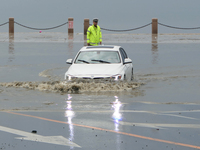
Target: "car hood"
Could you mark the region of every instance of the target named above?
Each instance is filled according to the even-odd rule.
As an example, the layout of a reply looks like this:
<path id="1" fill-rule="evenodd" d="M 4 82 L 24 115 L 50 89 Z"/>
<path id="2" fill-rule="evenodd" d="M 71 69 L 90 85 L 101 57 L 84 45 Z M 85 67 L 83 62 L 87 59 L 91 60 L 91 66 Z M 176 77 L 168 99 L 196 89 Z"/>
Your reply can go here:
<path id="1" fill-rule="evenodd" d="M 123 66 L 122 64 L 73 64 L 73 66 L 72 64 L 66 73 L 67 74 L 69 74 L 75 76 L 92 76 L 90 75 L 95 76 L 108 76 L 115 75 L 121 73 Z"/>

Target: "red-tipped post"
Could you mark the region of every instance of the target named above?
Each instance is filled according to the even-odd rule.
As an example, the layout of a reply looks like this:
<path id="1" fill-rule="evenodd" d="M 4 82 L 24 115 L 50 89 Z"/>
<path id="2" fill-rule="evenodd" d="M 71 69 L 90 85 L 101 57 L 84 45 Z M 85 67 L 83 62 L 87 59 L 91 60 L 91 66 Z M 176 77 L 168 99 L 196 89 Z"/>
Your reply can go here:
<path id="1" fill-rule="evenodd" d="M 68 34 L 73 34 L 74 32 L 74 25 L 73 27 L 74 23 L 74 19 L 72 18 L 68 18 Z"/>

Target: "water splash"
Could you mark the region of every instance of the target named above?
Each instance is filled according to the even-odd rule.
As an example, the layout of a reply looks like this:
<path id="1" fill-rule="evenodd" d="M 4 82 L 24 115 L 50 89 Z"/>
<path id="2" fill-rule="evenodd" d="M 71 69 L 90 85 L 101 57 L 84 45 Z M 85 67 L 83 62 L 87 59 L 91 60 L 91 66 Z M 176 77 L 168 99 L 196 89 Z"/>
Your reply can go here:
<path id="1" fill-rule="evenodd" d="M 4 83 L 0 83 L 1 86 L 8 87 L 24 88 L 32 90 L 46 91 L 51 92 L 55 92 L 63 94 L 66 93 L 74 93 L 93 92 L 106 92 L 111 91 L 115 92 L 122 91 L 131 91 L 136 88 L 137 88 L 144 83 L 134 82 L 116 82 L 112 81 L 96 80 L 83 80 L 85 81 L 79 80 L 78 80 L 71 82 L 62 81 L 58 81 L 38 82 L 14 82 Z"/>

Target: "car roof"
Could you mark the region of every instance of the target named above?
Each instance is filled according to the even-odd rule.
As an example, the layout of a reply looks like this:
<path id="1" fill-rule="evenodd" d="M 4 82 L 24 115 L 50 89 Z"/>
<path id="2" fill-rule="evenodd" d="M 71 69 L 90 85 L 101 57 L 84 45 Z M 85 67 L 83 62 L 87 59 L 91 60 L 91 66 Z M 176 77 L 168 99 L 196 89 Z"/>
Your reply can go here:
<path id="1" fill-rule="evenodd" d="M 80 51 L 87 51 L 100 50 L 104 50 L 109 51 L 107 50 L 112 51 L 119 51 L 119 49 L 121 46 L 107 45 L 100 45 L 96 46 L 86 46 L 82 47 Z"/>

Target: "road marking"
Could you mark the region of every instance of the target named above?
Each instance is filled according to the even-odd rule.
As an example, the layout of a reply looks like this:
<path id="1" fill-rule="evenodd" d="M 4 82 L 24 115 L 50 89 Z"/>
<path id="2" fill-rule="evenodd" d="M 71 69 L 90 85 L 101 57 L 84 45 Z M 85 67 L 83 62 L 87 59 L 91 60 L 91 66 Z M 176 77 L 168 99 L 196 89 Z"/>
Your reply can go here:
<path id="1" fill-rule="evenodd" d="M 164 129 L 163 127 L 179 128 L 200 128 L 200 125 L 198 124 L 166 124 L 150 123 L 133 123 L 120 121 L 119 124 L 123 125 L 134 126 L 146 127 L 153 128 L 159 128 Z"/>
<path id="2" fill-rule="evenodd" d="M 182 118 L 187 119 L 195 120 L 199 120 L 199 119 L 191 117 L 188 117 L 180 115 L 166 114 L 157 114 L 160 115 L 164 115 L 169 116 Z"/>
<path id="3" fill-rule="evenodd" d="M 0 126 L 0 131 L 2 131 L 18 135 L 22 136 L 24 137 L 15 137 L 15 139 L 27 140 L 31 141 L 47 143 L 52 144 L 62 145 L 66 146 L 75 147 L 80 147 L 80 146 L 70 141 L 62 136 L 43 136 L 27 132 L 23 131 L 10 128 L 6 127 Z"/>
<path id="4" fill-rule="evenodd" d="M 170 114 L 175 113 L 189 113 L 200 112 L 200 110 L 194 110 L 178 111 L 151 111 L 135 110 L 120 110 L 120 113 L 127 113 L 125 112 L 129 113 L 127 112 L 136 113 L 145 113 L 156 114 L 160 114 L 162 115 L 172 113 Z M 35 109 L 31 110 L 21 110 L 9 109 L 11 110 L 7 109 L 3 109 L 1 110 L 0 111 L 1 112 L 13 112 L 11 111 L 20 112 L 65 112 L 62 110 L 33 110 Z M 79 112 L 85 112 L 98 113 L 96 112 L 102 113 L 106 113 L 115 112 L 112 110 L 104 110 L 106 111 L 98 110 L 92 110 L 94 111 L 88 110 L 81 110 L 77 111 L 74 111 L 78 113 Z"/>
<path id="5" fill-rule="evenodd" d="M 112 130 L 110 130 L 102 128 L 95 127 L 91 126 L 76 124 L 73 123 L 72 125 L 80 127 L 88 128 L 92 129 L 96 129 L 97 130 L 110 132 L 120 134 L 134 137 L 148 140 L 159 142 L 170 144 L 176 145 L 179 146 L 187 147 L 189 148 L 200 149 L 200 146 L 198 146 L 187 144 L 181 143 L 170 141 L 159 139 L 143 136 L 135 134 L 134 134 L 123 132 Z M 30 115 L 24 114 L 13 112 L 5 112 L 8 113 L 18 115 L 34 118 L 43 120 L 53 122 L 64 124 L 69 124 L 69 123 L 62 121 L 55 120 L 41 117 Z"/>

